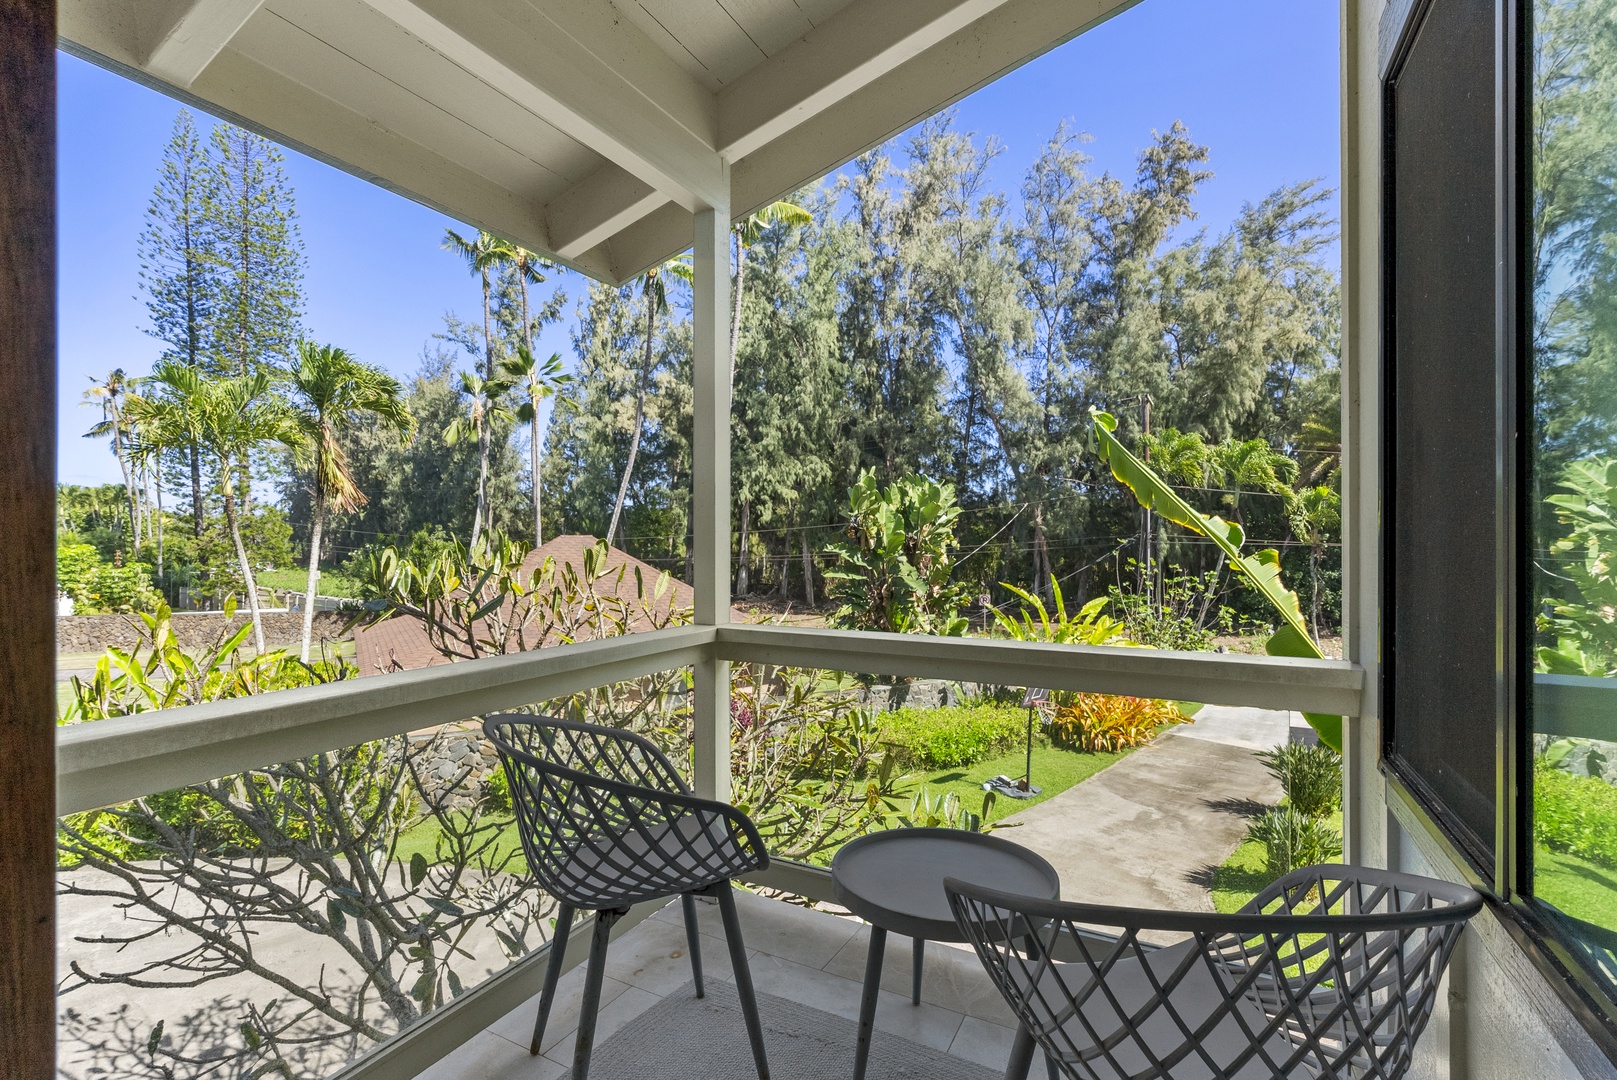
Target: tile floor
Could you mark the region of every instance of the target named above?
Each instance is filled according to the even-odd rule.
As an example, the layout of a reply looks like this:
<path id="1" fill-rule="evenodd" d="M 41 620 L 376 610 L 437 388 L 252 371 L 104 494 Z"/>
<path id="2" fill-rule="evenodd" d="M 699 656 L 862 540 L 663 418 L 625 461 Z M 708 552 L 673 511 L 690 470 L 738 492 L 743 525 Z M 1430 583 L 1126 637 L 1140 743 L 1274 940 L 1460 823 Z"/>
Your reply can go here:
<path id="1" fill-rule="evenodd" d="M 927 943 L 922 1004 L 910 1004 L 911 942 L 907 938 L 889 936 L 876 1019 L 877 1034 L 890 1033 L 999 1071 L 1006 1062 L 1013 1034 L 1008 1011 L 969 947 Z M 756 989 L 849 1019 L 857 1018 L 869 930 L 860 922 L 737 891 L 738 910 Z M 530 1000 L 497 1020 L 454 1053 L 418 1075 L 417 1080 L 553 1080 L 569 1074 L 583 975 L 582 965 L 562 977 L 541 1056 L 535 1060 L 526 1052 L 538 999 Z M 597 1035 L 597 1046 L 664 996 L 687 987 L 690 971 L 680 907 L 676 901 L 618 938 L 609 950 Z M 731 967 L 716 904 L 698 903 L 704 971 L 709 979 L 730 979 Z"/>

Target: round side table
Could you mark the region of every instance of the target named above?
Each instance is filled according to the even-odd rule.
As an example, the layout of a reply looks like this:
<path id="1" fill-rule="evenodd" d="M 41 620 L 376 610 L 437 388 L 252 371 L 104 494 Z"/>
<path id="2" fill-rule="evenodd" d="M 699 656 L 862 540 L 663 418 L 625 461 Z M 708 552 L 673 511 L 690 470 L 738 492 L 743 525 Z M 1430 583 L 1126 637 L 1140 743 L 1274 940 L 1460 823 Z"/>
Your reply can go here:
<path id="1" fill-rule="evenodd" d="M 924 941 L 965 942 L 955 921 L 942 886 L 946 876 L 1046 899 L 1059 898 L 1059 877 L 1050 863 L 1032 851 L 996 836 L 942 828 L 900 828 L 859 837 L 843 846 L 832 860 L 833 887 L 837 902 L 870 924 L 871 932 L 861 1003 L 853 1080 L 864 1080 L 888 930 L 914 938 L 912 1002 L 920 1004 Z"/>

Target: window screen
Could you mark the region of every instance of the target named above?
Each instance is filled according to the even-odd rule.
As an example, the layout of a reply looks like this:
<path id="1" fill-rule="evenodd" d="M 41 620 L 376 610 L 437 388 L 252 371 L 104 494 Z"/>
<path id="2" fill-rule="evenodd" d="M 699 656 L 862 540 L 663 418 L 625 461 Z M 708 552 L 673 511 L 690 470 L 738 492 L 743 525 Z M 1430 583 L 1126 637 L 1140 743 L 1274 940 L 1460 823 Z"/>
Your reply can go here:
<path id="1" fill-rule="evenodd" d="M 1387 426 L 1391 437 L 1388 466 L 1386 631 L 1388 752 L 1396 767 L 1471 836 L 1480 862 L 1493 847 L 1496 776 L 1495 707 L 1495 383 L 1494 14 L 1492 0 L 1434 0 L 1389 81 Z"/>

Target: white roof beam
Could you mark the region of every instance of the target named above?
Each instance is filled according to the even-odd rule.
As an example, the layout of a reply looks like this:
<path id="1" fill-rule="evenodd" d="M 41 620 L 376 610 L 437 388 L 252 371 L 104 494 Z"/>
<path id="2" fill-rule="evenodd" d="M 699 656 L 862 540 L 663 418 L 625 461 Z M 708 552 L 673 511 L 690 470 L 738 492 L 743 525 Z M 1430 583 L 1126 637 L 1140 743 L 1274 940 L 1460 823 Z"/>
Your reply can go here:
<path id="1" fill-rule="evenodd" d="M 986 15 L 854 93 L 809 118 L 789 134 L 732 164 L 732 212 L 738 217 L 815 180 L 846 161 L 938 111 L 981 86 L 1134 5 L 1139 0 L 1008 0 Z"/>
<path id="2" fill-rule="evenodd" d="M 263 4 L 264 0 L 192 0 L 178 10 L 157 37 L 144 62 L 147 71 L 179 87 L 189 87 Z"/>
<path id="3" fill-rule="evenodd" d="M 563 132 L 686 208 L 726 204 L 729 192 L 723 162 L 711 143 L 669 113 L 658 99 L 634 81 L 636 69 L 618 55 L 597 53 L 554 20 L 522 0 L 484 0 L 472 5 L 459 0 L 366 0 L 369 4 L 436 50 Z"/>
<path id="4" fill-rule="evenodd" d="M 553 199 L 545 208 L 545 217 L 553 252 L 563 258 L 576 258 L 670 202 L 665 195 L 619 167 L 609 163 Z"/>
<path id="5" fill-rule="evenodd" d="M 729 161 L 739 160 L 1000 7 L 1009 0 L 857 0 L 825 23 L 730 84 L 719 95 L 719 148 Z"/>

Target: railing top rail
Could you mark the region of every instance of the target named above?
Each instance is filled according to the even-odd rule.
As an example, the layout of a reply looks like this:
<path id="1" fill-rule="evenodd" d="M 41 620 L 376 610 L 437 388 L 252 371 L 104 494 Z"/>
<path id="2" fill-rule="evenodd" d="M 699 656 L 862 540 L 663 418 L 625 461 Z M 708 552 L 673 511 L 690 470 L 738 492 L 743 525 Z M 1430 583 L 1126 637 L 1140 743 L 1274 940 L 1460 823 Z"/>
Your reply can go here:
<path id="1" fill-rule="evenodd" d="M 488 658 L 67 726 L 58 733 L 58 812 L 72 813 L 248 769 L 475 716 L 694 663 L 712 647 L 711 627 L 681 627 Z"/>
<path id="2" fill-rule="evenodd" d="M 947 638 L 779 626 L 731 624 L 681 627 L 275 693 L 68 726 L 58 735 L 58 810 L 72 813 L 257 767 L 638 677 L 712 658 L 826 669 L 1122 694 L 1357 716 L 1364 677 L 1361 667 L 1339 661 L 1048 644 L 977 638 Z"/>
<path id="3" fill-rule="evenodd" d="M 1105 646 L 1068 645 L 981 638 L 946 638 L 786 626 L 729 624 L 716 627 L 716 648 L 721 659 L 817 667 L 870 673 L 1121 694 L 1344 715 L 1359 715 L 1364 675 L 1360 665 L 1344 661 L 1237 654 L 1198 653 Z"/>

